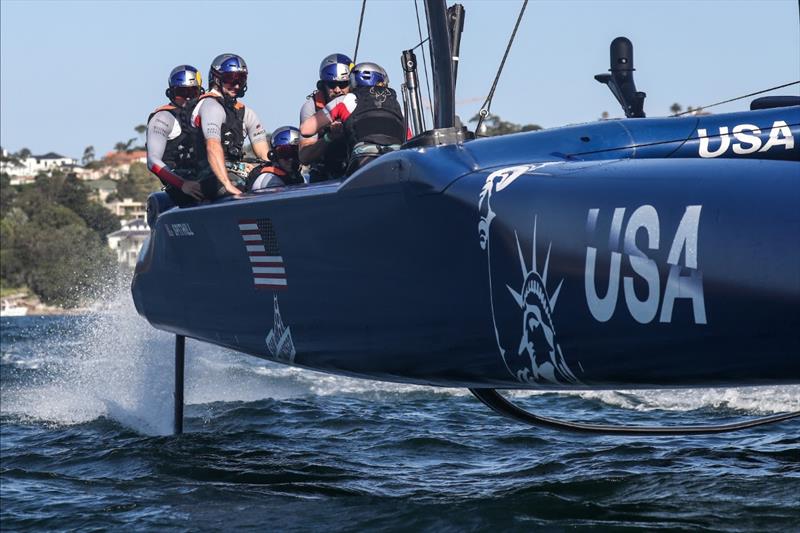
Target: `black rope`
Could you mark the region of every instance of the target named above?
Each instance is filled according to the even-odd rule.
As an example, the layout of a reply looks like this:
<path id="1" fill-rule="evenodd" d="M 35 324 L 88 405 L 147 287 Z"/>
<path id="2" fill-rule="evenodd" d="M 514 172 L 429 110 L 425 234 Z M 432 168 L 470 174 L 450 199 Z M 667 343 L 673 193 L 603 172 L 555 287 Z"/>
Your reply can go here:
<path id="1" fill-rule="evenodd" d="M 355 51 L 353 55 L 353 63 L 356 63 L 362 29 L 364 17 L 365 12 L 366 0 L 362 0 L 362 5 L 359 23 L 358 30 L 357 39 L 355 47 Z"/>
<path id="2" fill-rule="evenodd" d="M 429 103 L 433 103 L 432 95 L 430 87 L 428 69 L 427 63 L 426 59 L 425 48 L 422 49 L 423 62 L 425 74 L 425 78 L 428 95 L 429 99 Z M 431 38 L 429 36 L 424 41 L 422 38 L 422 33 L 417 0 L 414 0 L 414 3 L 418 27 L 418 32 L 421 43 L 416 46 L 420 46 Z M 427 4 L 426 7 L 427 10 Z"/>
<path id="3" fill-rule="evenodd" d="M 696 108 L 672 115 L 670 117 L 676 117 L 698 112 L 706 109 L 727 103 L 746 98 L 756 95 L 775 90 L 798 84 L 800 84 L 800 80 L 777 86 L 737 97 L 712 104 Z"/>
<path id="4" fill-rule="evenodd" d="M 505 63 L 511 48 L 513 42 L 527 5 L 528 0 L 524 0 L 514 28 L 495 78 L 490 91 L 480 110 L 478 123 L 476 127 L 476 133 L 480 131 L 481 125 L 485 118 L 489 116 L 492 99 Z"/>

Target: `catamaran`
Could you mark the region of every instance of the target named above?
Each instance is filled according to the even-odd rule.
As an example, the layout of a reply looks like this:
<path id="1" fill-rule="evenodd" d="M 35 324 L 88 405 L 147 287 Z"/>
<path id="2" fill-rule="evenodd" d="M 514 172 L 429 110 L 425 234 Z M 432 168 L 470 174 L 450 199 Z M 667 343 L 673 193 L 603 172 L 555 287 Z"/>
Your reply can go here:
<path id="1" fill-rule="evenodd" d="M 361 378 L 447 387 L 466 387 L 495 411 L 523 422 L 580 431 L 625 434 L 666 434 L 726 431 L 800 416 L 796 412 L 734 424 L 693 427 L 613 427 L 552 420 L 520 409 L 498 393 L 498 389 L 618 389 L 798 384 L 800 375 L 800 98 L 767 97 L 754 100 L 748 112 L 662 118 L 644 118 L 643 95 L 633 84 L 632 46 L 625 38 L 612 43 L 610 73 L 597 78 L 611 88 L 629 118 L 478 139 L 456 121 L 454 63 L 460 32 L 443 0 L 426 0 L 435 91 L 434 128 L 419 132 L 413 68 L 407 70 L 406 107 L 416 134 L 401 150 L 382 156 L 343 181 L 292 186 L 182 209 L 171 208 L 163 194 L 153 194 L 149 204 L 152 231 L 137 263 L 131 291 L 138 311 L 155 327 L 176 335 L 176 431 L 181 431 L 184 347 L 188 337 L 280 363 Z"/>

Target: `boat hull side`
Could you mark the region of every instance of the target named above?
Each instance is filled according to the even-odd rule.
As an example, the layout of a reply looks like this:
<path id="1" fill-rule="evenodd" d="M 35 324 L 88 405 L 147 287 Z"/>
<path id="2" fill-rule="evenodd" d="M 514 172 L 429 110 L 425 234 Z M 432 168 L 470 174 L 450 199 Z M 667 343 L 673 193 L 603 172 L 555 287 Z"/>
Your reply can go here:
<path id="1" fill-rule="evenodd" d="M 530 163 L 458 173 L 449 186 L 419 187 L 419 180 L 382 180 L 380 186 L 308 188 L 303 192 L 287 191 L 248 200 L 166 212 L 158 220 L 133 282 L 137 308 L 155 327 L 280 362 L 323 371 L 383 380 L 449 386 L 520 388 L 613 388 L 752 385 L 800 382 L 800 216 L 796 207 L 800 192 L 796 163 L 783 161 L 681 160 Z M 285 272 L 286 288 L 257 289 L 240 223 L 259 220 L 261 237 L 267 219 Z"/>

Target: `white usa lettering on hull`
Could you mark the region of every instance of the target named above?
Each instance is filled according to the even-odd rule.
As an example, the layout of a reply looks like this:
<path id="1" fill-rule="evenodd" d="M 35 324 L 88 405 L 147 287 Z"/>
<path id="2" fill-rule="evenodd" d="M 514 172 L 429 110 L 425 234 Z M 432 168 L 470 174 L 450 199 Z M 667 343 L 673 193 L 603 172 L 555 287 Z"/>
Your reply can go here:
<path id="1" fill-rule="evenodd" d="M 701 158 L 713 158 L 721 156 L 730 151 L 738 155 L 746 155 L 758 152 L 766 152 L 776 147 L 783 146 L 785 150 L 792 150 L 794 146 L 794 138 L 790 128 L 785 121 L 774 121 L 768 137 L 762 146 L 761 130 L 758 126 L 751 124 L 740 124 L 733 127 L 732 132 L 727 125 L 719 128 L 719 145 L 715 148 L 711 149 L 711 141 L 705 128 L 698 128 L 699 146 L 699 154 Z M 732 135 L 736 142 L 732 142 L 731 135 Z"/>
<path id="2" fill-rule="evenodd" d="M 670 266 L 663 297 L 660 293 L 660 276 L 656 262 L 636 245 L 636 236 L 639 231 L 645 231 L 647 250 L 659 250 L 661 236 L 658 212 L 652 205 L 643 205 L 634 210 L 623 230 L 623 222 L 626 208 L 620 207 L 614 209 L 609 234 L 610 259 L 608 276 L 602 275 L 599 279 L 609 279 L 604 297 L 599 296 L 596 285 L 597 275 L 596 269 L 598 248 L 587 245 L 584 282 L 587 305 L 593 317 L 600 322 L 607 322 L 613 317 L 618 303 L 620 279 L 622 279 L 625 304 L 630 314 L 638 323 L 645 324 L 655 321 L 660 304 L 662 309 L 658 319 L 660 323 L 671 323 L 674 303 L 678 298 L 691 300 L 695 324 L 707 324 L 705 307 L 702 274 L 698 266 L 698 234 L 702 205 L 687 206 L 677 228 L 668 253 L 667 262 Z M 625 256 L 629 260 L 631 269 L 647 283 L 647 296 L 643 299 L 638 298 L 634 289 L 634 277 L 621 275 L 622 260 Z M 589 240 L 593 240 L 600 211 L 597 207 L 589 210 L 587 217 L 587 231 Z M 622 235 L 624 239 L 620 252 L 620 239 Z M 683 265 L 679 264 L 683 256 Z"/>

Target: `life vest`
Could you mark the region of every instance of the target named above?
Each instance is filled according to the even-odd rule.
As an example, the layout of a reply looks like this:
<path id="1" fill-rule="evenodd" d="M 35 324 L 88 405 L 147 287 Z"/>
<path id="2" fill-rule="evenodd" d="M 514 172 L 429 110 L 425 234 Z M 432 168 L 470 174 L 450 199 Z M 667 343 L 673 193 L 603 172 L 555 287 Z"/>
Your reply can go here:
<path id="1" fill-rule="evenodd" d="M 226 162 L 238 162 L 243 156 L 244 134 L 244 124 L 245 104 L 210 93 L 204 94 L 187 104 L 187 116 L 191 117 L 196 106 L 205 98 L 213 98 L 221 104 L 226 114 L 225 120 L 221 127 L 221 142 Z M 197 159 L 202 166 L 204 159 L 207 165 L 207 158 L 205 146 L 205 139 L 201 128 L 191 123 L 191 130 L 195 140 L 194 145 L 196 151 L 202 151 L 202 156 Z"/>
<path id="2" fill-rule="evenodd" d="M 195 145 L 191 137 L 192 133 L 185 115 L 185 108 L 179 108 L 171 104 L 167 104 L 155 109 L 149 116 L 147 120 L 147 125 L 157 113 L 162 111 L 166 111 L 173 115 L 180 127 L 181 132 L 175 139 L 168 139 L 162 159 L 169 169 L 193 169 L 196 163 L 195 150 Z"/>
<path id="3" fill-rule="evenodd" d="M 398 101 L 396 92 L 392 89 L 387 87 L 358 87 L 353 91 L 357 99 L 357 106 L 345 122 L 345 129 L 349 151 L 359 143 L 370 143 L 383 146 L 402 144 L 406 140 L 407 132 L 401 106 Z"/>
<path id="4" fill-rule="evenodd" d="M 246 189 L 251 191 L 254 184 L 259 177 L 264 174 L 269 173 L 279 177 L 285 185 L 294 185 L 301 184 L 305 182 L 302 175 L 298 172 L 293 172 L 289 173 L 280 167 L 269 162 L 254 168 L 249 174 L 246 181 Z"/>
<path id="5" fill-rule="evenodd" d="M 320 110 L 325 107 L 326 103 L 322 92 L 318 90 L 316 90 L 309 96 L 313 98 L 316 110 Z"/>

